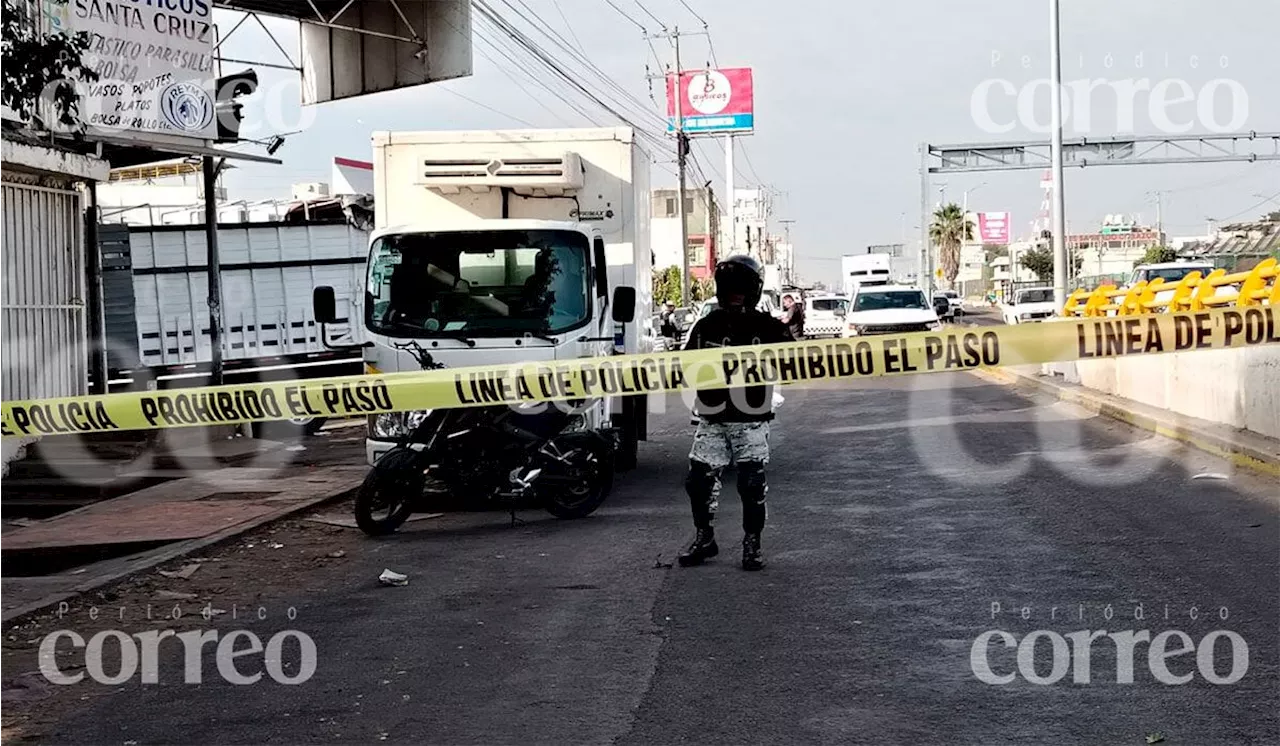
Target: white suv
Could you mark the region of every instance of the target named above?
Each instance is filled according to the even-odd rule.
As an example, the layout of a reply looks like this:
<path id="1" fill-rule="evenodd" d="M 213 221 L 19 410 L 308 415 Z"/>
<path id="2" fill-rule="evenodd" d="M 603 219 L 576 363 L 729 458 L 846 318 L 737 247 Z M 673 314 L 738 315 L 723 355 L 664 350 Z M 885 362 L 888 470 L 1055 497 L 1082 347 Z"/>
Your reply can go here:
<path id="1" fill-rule="evenodd" d="M 905 286 L 885 285 L 881 286 L 861 287 L 855 291 L 845 317 L 844 337 L 940 330 L 942 326 L 938 316 L 921 289 Z"/>

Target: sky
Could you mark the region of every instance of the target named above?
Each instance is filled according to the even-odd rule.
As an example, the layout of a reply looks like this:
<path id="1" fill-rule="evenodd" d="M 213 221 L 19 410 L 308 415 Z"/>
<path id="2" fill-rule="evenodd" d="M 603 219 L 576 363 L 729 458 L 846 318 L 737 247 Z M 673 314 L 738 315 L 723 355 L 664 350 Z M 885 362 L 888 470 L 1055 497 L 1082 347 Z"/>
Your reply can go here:
<path id="1" fill-rule="evenodd" d="M 712 55 L 719 66 L 754 69 L 756 131 L 738 140 L 736 187 L 763 185 L 775 192 L 773 220 L 789 219 L 800 275 L 815 282 L 838 270 L 838 257 L 871 244 L 918 240 L 921 210 L 920 145 L 1048 139 L 1049 11 L 1045 0 L 988 0 L 980 4 L 933 0 L 894 3 L 734 0 L 524 0 L 538 15 L 655 115 L 665 112 L 660 83 L 651 91 L 645 76 L 673 59 L 669 40 L 646 40 L 638 25 L 653 33 L 663 25 L 700 33 L 704 18 L 710 35 L 681 38 L 684 67 L 705 67 Z M 1062 0 L 1063 78 L 1069 88 L 1066 138 L 1126 135 L 1280 132 L 1280 58 L 1274 50 L 1280 3 L 1267 0 Z M 493 32 L 480 24 L 472 77 L 307 107 L 297 105 L 297 74 L 258 68 L 264 91 L 250 99 L 244 112 L 256 138 L 299 129 L 277 154 L 284 165 L 246 165 L 229 174 L 226 184 L 234 199 L 285 198 L 294 182 L 329 181 L 332 157 L 370 158 L 369 134 L 376 130 L 474 129 L 591 126 L 587 120 L 531 81 L 527 56 L 518 68 L 492 48 Z M 1135 214 L 1154 224 L 1158 191 L 1166 231 L 1175 236 L 1204 235 L 1210 218 L 1225 222 L 1249 219 L 1280 208 L 1280 162 L 1069 168 L 1064 191 L 1069 232 L 1092 232 L 1107 214 Z M 1041 207 L 1040 170 L 933 176 L 930 199 L 960 202 L 966 190 L 971 211 L 1011 211 L 1014 236 L 1028 233 Z M 283 63 L 263 29 L 247 22 L 223 43 L 224 56 Z M 703 139 L 695 148 L 700 173 L 723 194 L 725 157 L 720 142 Z M 267 18 L 267 25 L 296 62 L 298 43 L 296 23 Z M 673 151 L 655 154 L 654 186 L 675 185 Z M 577 98 L 599 123 L 619 124 L 596 106 Z M 549 50 L 556 48 L 512 13 L 510 18 Z M 224 35 L 240 15 L 222 11 L 218 21 Z M 520 0 L 489 0 L 505 16 Z"/>

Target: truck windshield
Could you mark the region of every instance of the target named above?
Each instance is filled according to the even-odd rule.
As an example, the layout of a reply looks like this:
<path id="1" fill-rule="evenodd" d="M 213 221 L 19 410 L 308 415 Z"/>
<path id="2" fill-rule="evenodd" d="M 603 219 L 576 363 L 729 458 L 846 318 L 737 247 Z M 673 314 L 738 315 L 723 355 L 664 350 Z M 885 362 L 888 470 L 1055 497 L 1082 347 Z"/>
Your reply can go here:
<path id="1" fill-rule="evenodd" d="M 584 324 L 589 318 L 588 238 L 574 231 L 542 230 L 522 231 L 506 230 L 387 234 L 376 240 L 371 250 L 365 302 L 366 325 L 372 332 L 395 337 L 500 336 L 528 333 L 551 334 L 567 331 Z"/>
<path id="2" fill-rule="evenodd" d="M 1054 298 L 1054 291 L 1050 288 L 1036 289 L 1019 291 L 1016 296 L 1015 304 L 1040 303 L 1053 302 Z"/>
<path id="3" fill-rule="evenodd" d="M 1151 281 L 1157 278 L 1163 279 L 1165 283 L 1175 283 L 1181 280 L 1193 271 L 1199 271 L 1203 277 L 1213 271 L 1213 267 L 1204 265 L 1188 265 L 1184 266 L 1161 268 L 1147 268 L 1134 271 L 1130 284 L 1136 284 L 1141 281 Z"/>
<path id="4" fill-rule="evenodd" d="M 928 309 L 924 295 L 921 291 L 902 290 L 902 291 L 869 292 L 858 294 L 854 306 L 854 311 L 868 311 L 892 309 Z"/>
<path id="5" fill-rule="evenodd" d="M 819 312 L 834 312 L 840 310 L 845 310 L 847 307 L 847 301 L 842 298 L 822 298 L 812 300 L 812 310 Z"/>

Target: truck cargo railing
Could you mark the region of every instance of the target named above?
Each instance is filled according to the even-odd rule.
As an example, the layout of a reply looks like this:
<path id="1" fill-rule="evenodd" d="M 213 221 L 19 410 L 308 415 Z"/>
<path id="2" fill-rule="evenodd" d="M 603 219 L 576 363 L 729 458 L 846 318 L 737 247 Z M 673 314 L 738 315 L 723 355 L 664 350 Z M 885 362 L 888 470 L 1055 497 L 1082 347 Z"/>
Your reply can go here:
<path id="1" fill-rule="evenodd" d="M 1175 283 L 1166 283 L 1163 278 L 1140 282 L 1129 288 L 1118 288 L 1113 285 L 1103 285 L 1094 290 L 1078 289 L 1071 294 L 1064 306 L 1062 316 L 1070 317 L 1121 316 L 1203 310 L 1222 307 L 1280 306 L 1280 266 L 1275 258 L 1268 258 L 1250 270 L 1228 274 L 1224 269 L 1217 269 L 1202 278 L 1200 271 L 1194 271 Z"/>

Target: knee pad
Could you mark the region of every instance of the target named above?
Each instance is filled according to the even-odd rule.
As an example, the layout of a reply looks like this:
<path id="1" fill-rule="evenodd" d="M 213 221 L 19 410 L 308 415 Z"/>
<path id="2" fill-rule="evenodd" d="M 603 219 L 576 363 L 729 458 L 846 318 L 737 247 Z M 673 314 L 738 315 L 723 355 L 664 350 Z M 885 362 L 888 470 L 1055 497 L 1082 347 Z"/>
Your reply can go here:
<path id="1" fill-rule="evenodd" d="M 764 463 L 756 461 L 747 461 L 738 463 L 738 474 L 737 479 L 739 492 L 743 494 L 762 495 L 767 488 L 767 480 Z"/>
<path id="2" fill-rule="evenodd" d="M 696 460 L 691 460 L 688 474 L 685 481 L 686 489 L 692 494 L 709 495 L 714 489 L 721 470 Z"/>

